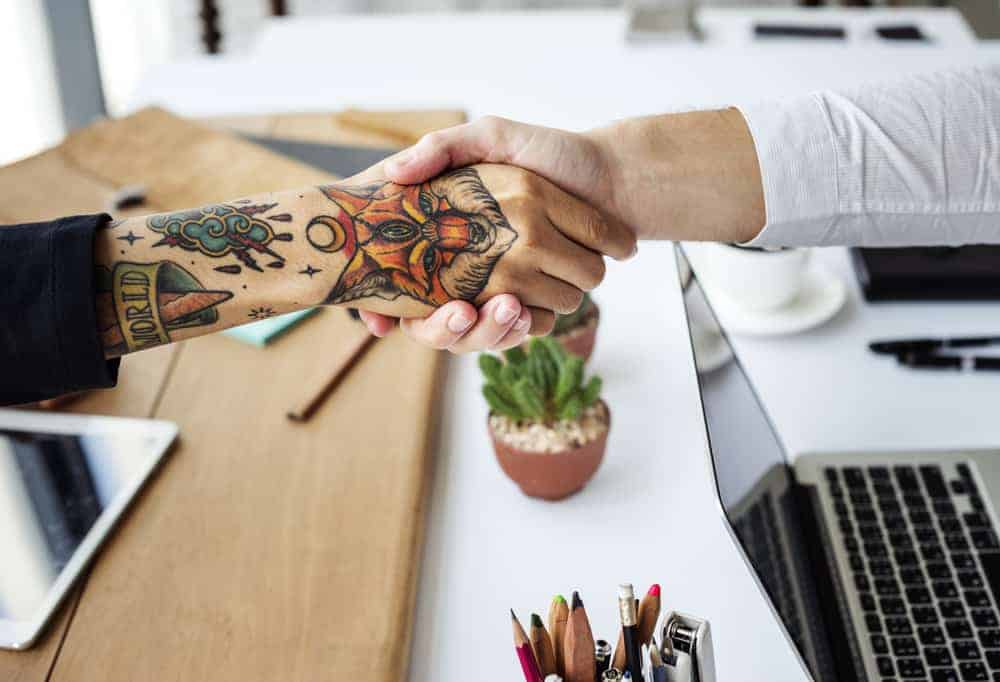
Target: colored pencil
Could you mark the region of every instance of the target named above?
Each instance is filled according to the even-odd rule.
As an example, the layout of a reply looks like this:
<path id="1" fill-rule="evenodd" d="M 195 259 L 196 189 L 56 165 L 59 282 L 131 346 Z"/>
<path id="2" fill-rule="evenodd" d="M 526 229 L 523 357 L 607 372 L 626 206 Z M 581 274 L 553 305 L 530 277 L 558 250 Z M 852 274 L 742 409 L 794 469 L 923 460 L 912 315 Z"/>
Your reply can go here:
<path id="1" fill-rule="evenodd" d="M 565 633 L 569 612 L 568 604 L 564 597 L 560 594 L 554 597 L 551 603 L 548 615 L 548 628 L 553 644 L 556 666 L 556 673 L 565 678 L 565 659 L 564 655 Z"/>
<path id="2" fill-rule="evenodd" d="M 649 644 L 652 640 L 657 621 L 659 617 L 661 605 L 660 596 L 661 589 L 659 584 L 653 584 L 642 599 L 638 609 L 638 631 L 641 644 Z"/>
<path id="3" fill-rule="evenodd" d="M 531 616 L 530 639 L 540 673 L 544 677 L 556 672 L 555 655 L 552 641 L 540 617 L 534 612 Z"/>
<path id="4" fill-rule="evenodd" d="M 511 609 L 512 627 L 516 652 L 524 674 L 525 682 L 543 682 L 537 663 L 532 650 L 530 642 L 514 612 Z"/>
<path id="5" fill-rule="evenodd" d="M 565 659 L 565 669 L 564 679 L 568 682 L 593 682 L 595 667 L 595 644 L 588 618 L 583 604 L 577 592 L 573 592 L 572 603 L 566 628 L 564 653 Z"/>

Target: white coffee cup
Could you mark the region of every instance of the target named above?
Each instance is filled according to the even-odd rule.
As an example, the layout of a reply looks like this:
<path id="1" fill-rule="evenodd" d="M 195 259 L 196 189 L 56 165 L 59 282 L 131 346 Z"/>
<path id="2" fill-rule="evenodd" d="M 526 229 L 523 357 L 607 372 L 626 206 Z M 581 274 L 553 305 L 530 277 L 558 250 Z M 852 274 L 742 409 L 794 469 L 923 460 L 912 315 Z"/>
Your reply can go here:
<path id="1" fill-rule="evenodd" d="M 723 293 L 750 310 L 761 311 L 775 310 L 791 302 L 801 290 L 804 276 L 810 253 L 808 249 L 782 249 L 770 250 L 726 244 L 712 244 L 708 262 L 712 283 Z"/>

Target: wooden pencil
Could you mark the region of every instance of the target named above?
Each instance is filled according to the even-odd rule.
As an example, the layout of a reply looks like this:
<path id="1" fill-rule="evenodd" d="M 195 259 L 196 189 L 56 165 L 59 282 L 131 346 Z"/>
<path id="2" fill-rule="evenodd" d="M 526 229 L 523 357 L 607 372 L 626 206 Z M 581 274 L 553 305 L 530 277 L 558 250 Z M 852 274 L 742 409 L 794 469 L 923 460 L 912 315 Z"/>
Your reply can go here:
<path id="1" fill-rule="evenodd" d="M 308 382 L 303 398 L 287 411 L 287 416 L 291 421 L 306 422 L 334 391 L 351 369 L 357 364 L 367 351 L 378 339 L 363 329 L 353 332 L 358 335 L 352 339 L 344 339 L 337 351 L 324 359 L 327 365 Z"/>
<path id="2" fill-rule="evenodd" d="M 583 604 L 578 592 L 574 592 L 564 639 L 565 674 L 563 676 L 566 682 L 593 682 L 595 667 L 595 644 L 588 618 Z"/>
<path id="3" fill-rule="evenodd" d="M 531 617 L 530 638 L 538 667 L 540 672 L 543 677 L 556 673 L 555 655 L 552 641 L 539 615 L 533 613 Z"/>
<path id="4" fill-rule="evenodd" d="M 515 649 L 524 674 L 525 682 L 543 682 L 543 680 L 529 640 L 523 628 L 512 609 L 511 614 Z"/>
<path id="5" fill-rule="evenodd" d="M 564 654 L 565 638 L 565 633 L 569 612 L 568 604 L 564 597 L 560 594 L 554 597 L 551 603 L 548 615 L 548 627 L 553 644 L 556 666 L 556 673 L 565 678 L 565 658 Z"/>
<path id="6" fill-rule="evenodd" d="M 638 628 L 641 644 L 649 644 L 652 640 L 657 621 L 659 617 L 661 605 L 659 584 L 653 584 L 642 599 L 639 606 L 638 613 Z"/>

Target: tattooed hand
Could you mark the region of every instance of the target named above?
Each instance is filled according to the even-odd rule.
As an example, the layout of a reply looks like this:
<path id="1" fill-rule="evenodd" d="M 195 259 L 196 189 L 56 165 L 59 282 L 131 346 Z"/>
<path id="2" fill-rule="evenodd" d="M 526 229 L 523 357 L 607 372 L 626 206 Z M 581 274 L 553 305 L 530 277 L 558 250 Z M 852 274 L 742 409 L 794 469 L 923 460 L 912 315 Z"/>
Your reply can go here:
<path id="1" fill-rule="evenodd" d="M 349 263 L 327 299 L 330 304 L 354 302 L 362 309 L 387 309 L 381 302 L 366 299 L 396 301 L 401 295 L 434 307 L 456 299 L 479 303 L 495 293 L 515 293 L 530 306 L 557 312 L 575 310 L 584 291 L 595 287 L 604 276 L 603 251 L 619 258 L 631 254 L 635 241 L 627 229 L 605 221 L 591 208 L 538 177 L 523 170 L 498 166 L 480 166 L 453 171 L 421 185 L 403 186 L 383 182 L 361 186 L 332 186 L 320 188 L 331 201 L 331 214 L 314 218 L 307 228 L 307 240 L 318 251 L 344 254 Z"/>
<path id="2" fill-rule="evenodd" d="M 589 206 L 529 172 L 511 167 L 485 165 L 452 171 L 418 185 L 398 186 L 369 174 L 364 183 L 348 182 L 116 222 L 96 240 L 98 318 L 108 356 L 118 355 L 317 304 L 346 305 L 397 317 L 423 316 L 454 300 L 480 305 L 499 294 L 514 294 L 526 307 L 510 296 L 495 298 L 486 307 L 509 342 L 513 331 L 544 333 L 551 328 L 554 312 L 570 312 L 578 306 L 584 292 L 596 286 L 604 276 L 603 253 L 622 259 L 634 251 L 634 237 L 627 228 L 607 220 Z"/>

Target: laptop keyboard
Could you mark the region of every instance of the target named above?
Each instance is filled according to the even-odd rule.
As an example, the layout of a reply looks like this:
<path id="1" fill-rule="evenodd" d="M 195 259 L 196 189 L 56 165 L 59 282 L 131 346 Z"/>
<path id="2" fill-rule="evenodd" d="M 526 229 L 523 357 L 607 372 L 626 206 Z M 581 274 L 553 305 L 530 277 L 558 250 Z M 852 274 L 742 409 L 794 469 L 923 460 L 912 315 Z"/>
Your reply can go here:
<path id="1" fill-rule="evenodd" d="M 960 682 L 986 680 L 1000 682 L 1000 622 L 997 605 L 1000 594 L 1000 544 L 968 464 L 953 465 L 912 465 L 826 468 L 824 472 L 827 488 L 833 499 L 840 535 L 848 554 L 854 585 L 858 592 L 870 643 L 882 681 L 923 680 L 930 682 Z"/>

